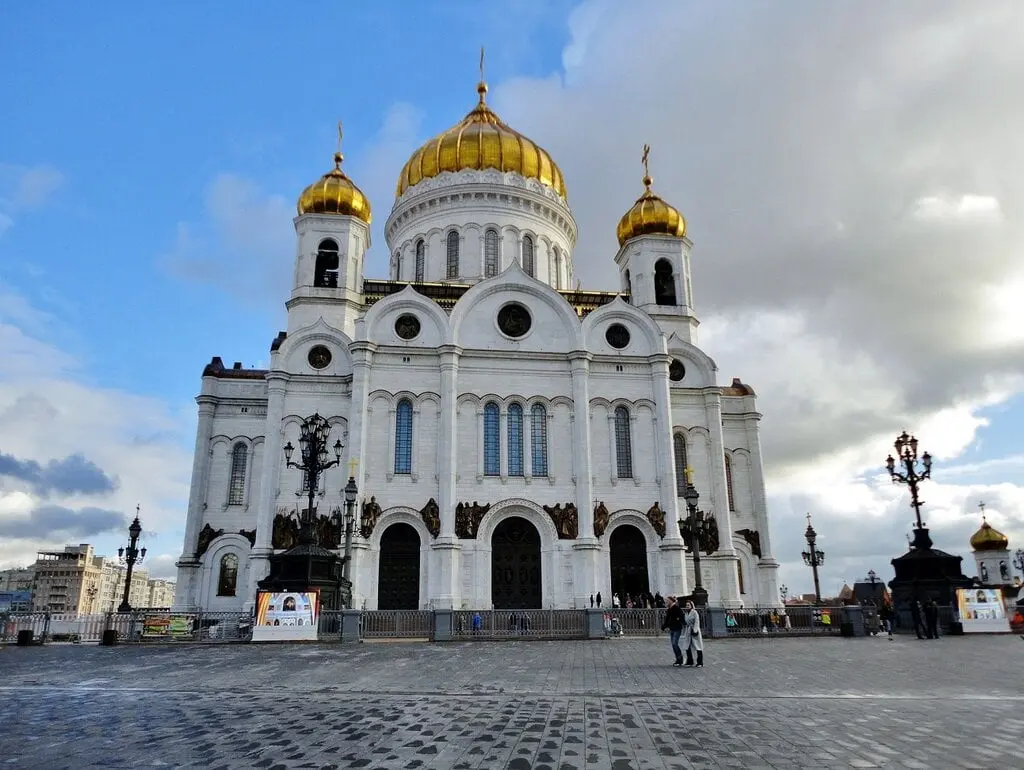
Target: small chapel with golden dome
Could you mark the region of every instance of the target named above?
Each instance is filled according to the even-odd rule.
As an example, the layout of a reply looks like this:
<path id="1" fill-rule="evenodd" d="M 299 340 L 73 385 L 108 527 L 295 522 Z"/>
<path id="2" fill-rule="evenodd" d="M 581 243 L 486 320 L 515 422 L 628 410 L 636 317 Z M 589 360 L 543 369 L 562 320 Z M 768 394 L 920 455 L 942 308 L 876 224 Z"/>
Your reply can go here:
<path id="1" fill-rule="evenodd" d="M 720 385 L 715 361 L 697 345 L 698 321 L 686 219 L 655 192 L 644 147 L 642 189 L 617 224 L 619 285 L 613 292 L 580 288 L 574 265 L 577 230 L 563 173 L 547 151 L 503 122 L 487 103 L 487 85 L 480 82 L 472 109 L 455 125 L 423 144 L 401 168 L 383 231 L 390 262 L 387 276 L 367 276 L 363 268 L 370 243 L 371 203 L 343 168 L 343 157 L 298 195 L 292 287 L 286 290 L 287 328 L 271 336 L 269 368 L 255 370 L 214 357 L 202 372 L 195 451 L 185 537 L 178 568 L 176 607 L 231 610 L 251 607 L 272 555 L 295 545 L 294 516 L 309 494 L 306 474 L 288 466 L 284 452 L 309 414 L 326 417 L 340 445 L 341 463 L 321 476 L 315 494 L 320 546 L 341 551 L 342 539 L 329 514 L 345 507 L 343 488 L 351 475 L 359 491 L 351 550 L 352 605 L 369 609 L 477 609 L 582 608 L 596 596 L 686 595 L 694 588 L 693 561 L 683 536 L 687 475 L 700 494 L 699 507 L 714 522 L 700 537 L 700 578 L 711 604 L 729 607 L 779 605 L 777 570 L 769 529 L 755 392 L 738 379 Z"/>

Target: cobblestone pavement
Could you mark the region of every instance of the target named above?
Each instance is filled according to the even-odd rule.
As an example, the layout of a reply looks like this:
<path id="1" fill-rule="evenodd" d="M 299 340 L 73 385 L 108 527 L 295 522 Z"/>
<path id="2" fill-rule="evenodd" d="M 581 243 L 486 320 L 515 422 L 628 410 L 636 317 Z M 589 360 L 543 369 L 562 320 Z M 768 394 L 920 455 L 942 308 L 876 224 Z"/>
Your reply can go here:
<path id="1" fill-rule="evenodd" d="M 1024 644 L 1017 636 L 947 638 L 923 643 L 913 639 L 768 639 L 708 641 L 705 669 L 673 669 L 665 638 L 590 642 L 316 645 L 0 648 L 0 767 L 52 769 L 94 767 L 297 768 L 471 768 L 556 769 L 908 767 L 1024 768 L 1019 739 L 1024 730 Z M 1000 727 L 977 739 L 978 715 L 998 708 Z"/>

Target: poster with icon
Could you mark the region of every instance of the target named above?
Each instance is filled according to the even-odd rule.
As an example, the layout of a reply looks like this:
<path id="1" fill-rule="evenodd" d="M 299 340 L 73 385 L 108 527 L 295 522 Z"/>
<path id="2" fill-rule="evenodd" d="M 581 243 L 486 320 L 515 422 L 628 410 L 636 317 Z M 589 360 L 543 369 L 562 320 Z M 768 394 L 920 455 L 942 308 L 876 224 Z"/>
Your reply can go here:
<path id="1" fill-rule="evenodd" d="M 284 592 L 278 593 L 261 591 L 257 593 L 256 616 L 252 641 L 316 641 L 317 637 L 320 607 L 318 591 L 304 592 Z"/>
<path id="2" fill-rule="evenodd" d="M 1011 630 L 1001 589 L 995 588 L 968 588 L 957 590 L 957 601 L 960 618 L 965 633 L 1006 632 Z"/>

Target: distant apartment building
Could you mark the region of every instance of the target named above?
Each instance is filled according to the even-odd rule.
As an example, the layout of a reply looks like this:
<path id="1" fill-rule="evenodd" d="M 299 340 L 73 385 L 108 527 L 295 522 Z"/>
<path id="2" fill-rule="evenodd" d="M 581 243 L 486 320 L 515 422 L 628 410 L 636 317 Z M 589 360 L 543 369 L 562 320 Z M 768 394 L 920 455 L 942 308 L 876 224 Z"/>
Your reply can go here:
<path id="1" fill-rule="evenodd" d="M 174 581 L 159 579 L 149 579 L 148 584 L 149 596 L 147 606 L 153 608 L 170 608 L 173 604 L 176 585 Z"/>

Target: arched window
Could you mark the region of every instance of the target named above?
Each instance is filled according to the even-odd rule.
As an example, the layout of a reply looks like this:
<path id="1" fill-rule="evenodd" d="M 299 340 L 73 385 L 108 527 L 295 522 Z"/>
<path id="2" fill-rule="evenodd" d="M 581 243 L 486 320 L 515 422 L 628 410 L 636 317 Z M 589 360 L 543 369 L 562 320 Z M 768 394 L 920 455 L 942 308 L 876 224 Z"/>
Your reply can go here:
<path id="1" fill-rule="evenodd" d="M 484 412 L 484 474 L 490 476 L 500 475 L 500 463 L 499 408 L 497 403 L 490 402 L 485 405 Z"/>
<path id="2" fill-rule="evenodd" d="M 671 264 L 667 259 L 659 259 L 655 265 L 655 296 L 656 304 L 661 305 L 677 305 L 676 295 L 675 278 Z"/>
<path id="3" fill-rule="evenodd" d="M 314 286 L 319 287 L 336 288 L 338 284 L 339 254 L 338 244 L 332 239 L 326 239 L 319 244 L 315 263 Z"/>
<path id="4" fill-rule="evenodd" d="M 536 477 L 546 477 L 548 473 L 547 430 L 547 417 L 545 407 L 541 404 L 534 404 L 531 409 L 531 432 L 532 462 L 532 475 Z"/>
<path id="5" fill-rule="evenodd" d="M 412 433 L 413 413 L 412 402 L 408 399 L 403 399 L 398 402 L 396 413 L 396 426 L 394 472 L 398 474 L 410 474 L 412 462 Z"/>
<path id="6" fill-rule="evenodd" d="M 393 255 L 392 264 L 392 280 L 400 280 L 400 273 L 401 259 L 400 254 L 397 250 Z"/>
<path id="7" fill-rule="evenodd" d="M 531 235 L 524 235 L 522 243 L 522 262 L 523 270 L 531 277 L 535 277 L 535 257 L 534 242 Z"/>
<path id="8" fill-rule="evenodd" d="M 237 579 L 239 560 L 235 554 L 229 553 L 221 557 L 219 568 L 218 589 L 217 596 L 230 596 L 232 597 L 237 595 Z"/>
<path id="9" fill-rule="evenodd" d="M 447 234 L 447 279 L 454 279 L 458 277 L 459 271 L 459 236 L 458 232 L 453 230 Z"/>
<path id="10" fill-rule="evenodd" d="M 486 278 L 498 275 L 499 263 L 499 241 L 498 232 L 492 228 L 485 231 L 484 244 L 484 274 Z"/>
<path id="11" fill-rule="evenodd" d="M 628 268 L 625 272 L 625 276 L 626 290 L 629 295 L 628 300 L 631 305 L 632 297 L 632 290 L 630 270 L 629 272 Z"/>
<path id="12" fill-rule="evenodd" d="M 616 469 L 618 478 L 633 478 L 631 450 L 630 417 L 628 410 L 622 406 L 615 408 L 614 417 L 614 427 L 616 454 Z"/>
<path id="13" fill-rule="evenodd" d="M 508 410 L 508 476 L 524 476 L 523 438 L 523 408 L 518 404 L 511 404 Z"/>
<path id="14" fill-rule="evenodd" d="M 416 242 L 415 253 L 415 282 L 423 282 L 425 273 L 425 243 L 423 239 Z"/>
<path id="15" fill-rule="evenodd" d="M 556 246 L 554 249 L 555 289 L 560 291 L 563 287 L 562 266 L 562 255 L 560 249 Z"/>
<path id="16" fill-rule="evenodd" d="M 240 505 L 244 504 L 245 482 L 247 463 L 247 446 L 239 441 L 233 448 L 230 475 L 228 505 Z"/>
<path id="17" fill-rule="evenodd" d="M 724 458 L 725 462 L 726 481 L 727 487 L 728 506 L 730 511 L 735 511 L 734 503 L 733 480 L 731 459 L 727 453 Z"/>
<path id="18" fill-rule="evenodd" d="M 744 575 L 742 561 L 738 559 L 737 564 L 737 571 L 739 588 L 739 592 L 741 595 L 746 593 L 744 583 Z"/>
<path id="19" fill-rule="evenodd" d="M 675 433 L 673 441 L 677 497 L 682 497 L 687 485 L 686 470 L 688 466 L 687 451 L 685 437 L 679 433 Z"/>

